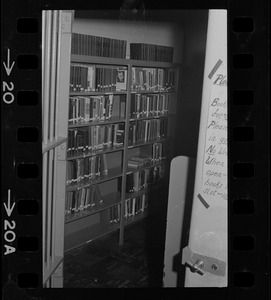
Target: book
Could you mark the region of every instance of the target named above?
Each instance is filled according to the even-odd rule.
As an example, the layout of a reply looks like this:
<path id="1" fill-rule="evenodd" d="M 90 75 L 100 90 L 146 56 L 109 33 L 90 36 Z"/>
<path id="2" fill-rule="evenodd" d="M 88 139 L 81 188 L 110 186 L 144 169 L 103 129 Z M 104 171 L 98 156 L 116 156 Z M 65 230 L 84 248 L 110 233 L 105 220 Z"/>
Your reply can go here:
<path id="1" fill-rule="evenodd" d="M 129 159 L 128 160 L 128 168 L 134 169 L 139 168 L 146 166 L 147 166 L 151 163 L 152 159 L 151 157 L 147 156 L 141 156 L 136 157 L 134 156 Z"/>
<path id="2" fill-rule="evenodd" d="M 125 126 L 124 123 L 120 123 L 118 124 L 113 124 L 113 133 L 114 131 L 113 146 L 116 147 L 123 146 L 124 142 L 124 130 Z"/>
<path id="3" fill-rule="evenodd" d="M 71 186 L 75 184 L 79 184 L 83 182 L 87 182 L 90 180 L 99 179 L 103 175 L 108 175 L 108 170 L 106 154 L 101 154 L 103 155 L 99 155 L 68 160 L 67 163 L 67 169 L 66 182 L 67 186 Z"/>
<path id="4" fill-rule="evenodd" d="M 159 165 L 154 167 L 133 172 L 127 174 L 126 179 L 126 191 L 127 195 L 139 192 L 144 189 L 148 188 L 151 185 L 163 178 L 164 174 L 164 167 L 163 165 Z M 119 184 L 119 192 L 121 189 L 121 184 Z"/>
<path id="5" fill-rule="evenodd" d="M 130 146 L 135 145 L 139 143 L 144 143 L 152 141 L 158 140 L 167 136 L 167 118 L 161 118 L 161 119 L 139 120 L 135 121 L 131 121 L 129 124 L 128 145 Z"/>
<path id="6" fill-rule="evenodd" d="M 125 123 L 117 123 L 119 124 L 97 125 L 86 127 L 82 127 L 79 129 L 68 129 L 68 151 L 67 153 L 69 158 L 80 155 L 86 155 L 100 151 L 109 149 L 112 147 L 122 147 L 124 143 Z"/>
<path id="7" fill-rule="evenodd" d="M 96 200 L 97 198 L 97 203 L 102 204 L 103 202 L 103 201 L 100 190 L 98 184 L 96 184 L 94 190 L 95 188 L 96 198 L 97 196 Z"/>
<path id="8" fill-rule="evenodd" d="M 169 99 L 170 95 L 168 94 L 132 94 L 131 96 L 130 117 L 131 118 L 155 117 L 164 116 L 168 114 L 169 110 Z"/>
<path id="9" fill-rule="evenodd" d="M 66 193 L 65 206 L 65 214 L 68 219 L 71 214 L 76 214 L 77 218 L 78 217 L 78 213 L 91 210 L 95 207 L 96 204 L 100 204 L 102 203 L 100 194 L 98 186 L 94 185 L 91 186 Z"/>
<path id="10" fill-rule="evenodd" d="M 109 66 L 96 65 L 86 64 L 80 64 L 72 63 L 70 73 L 70 92 L 77 93 L 86 93 L 94 91 L 104 93 L 108 93 L 118 91 L 126 91 L 127 87 L 127 67 Z"/>
<path id="11" fill-rule="evenodd" d="M 133 217 L 139 214 L 141 214 L 146 210 L 147 206 L 147 194 L 144 194 L 137 197 L 133 197 L 125 200 L 124 205 L 124 217 L 126 221 L 133 219 Z"/>
<path id="12" fill-rule="evenodd" d="M 111 224 L 114 223 L 119 223 L 120 221 L 120 204 L 118 204 L 114 206 L 109 208 L 109 221 Z"/>
<path id="13" fill-rule="evenodd" d="M 123 67 L 118 67 L 116 71 L 116 91 L 126 91 L 127 83 L 127 68 Z"/>
<path id="14" fill-rule="evenodd" d="M 107 159 L 106 154 L 102 154 L 102 171 L 103 175 L 108 175 L 108 174 Z"/>
<path id="15" fill-rule="evenodd" d="M 150 44 L 144 43 L 130 43 L 130 59 L 141 60 L 153 61 L 168 62 L 173 62 L 173 56 L 174 48 L 172 47 L 167 46 Z"/>
<path id="16" fill-rule="evenodd" d="M 160 91 L 161 92 L 165 92 L 174 91 L 175 81 L 175 72 L 174 68 L 151 68 L 133 67 L 132 70 L 133 75 L 132 76 L 132 92 L 145 91 L 156 92 Z"/>
<path id="17" fill-rule="evenodd" d="M 71 52 L 73 54 L 85 55 L 90 56 L 97 56 L 117 58 L 126 58 L 126 50 L 127 42 L 124 40 L 112 39 L 112 38 L 96 36 L 77 33 L 72 33 Z"/>

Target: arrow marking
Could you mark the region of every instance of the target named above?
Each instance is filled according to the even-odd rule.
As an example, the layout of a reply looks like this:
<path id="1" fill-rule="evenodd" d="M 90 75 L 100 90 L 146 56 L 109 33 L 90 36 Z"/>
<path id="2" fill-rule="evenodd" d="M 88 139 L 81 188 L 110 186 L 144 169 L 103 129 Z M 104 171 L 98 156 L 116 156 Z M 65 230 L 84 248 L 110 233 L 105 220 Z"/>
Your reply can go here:
<path id="1" fill-rule="evenodd" d="M 15 205 L 15 204 L 14 202 L 10 208 L 10 203 L 11 205 L 10 200 L 11 202 L 10 195 L 10 188 L 8 191 L 8 202 L 7 206 L 6 203 L 3 203 L 5 207 L 8 217 L 10 217 L 10 215 L 11 215 Z"/>
<path id="2" fill-rule="evenodd" d="M 13 67 L 15 63 L 15 61 L 12 62 L 12 63 L 10 67 L 10 49 L 8 49 L 7 52 L 7 63 L 6 65 L 4 61 L 3 63 L 4 67 L 8 76 L 11 74 Z"/>

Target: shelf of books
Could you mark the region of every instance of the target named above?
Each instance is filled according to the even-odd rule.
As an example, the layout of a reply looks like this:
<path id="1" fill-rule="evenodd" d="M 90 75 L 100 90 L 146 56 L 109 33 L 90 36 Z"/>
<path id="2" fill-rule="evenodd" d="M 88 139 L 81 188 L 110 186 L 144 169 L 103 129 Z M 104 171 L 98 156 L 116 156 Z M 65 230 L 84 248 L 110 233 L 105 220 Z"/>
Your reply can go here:
<path id="1" fill-rule="evenodd" d="M 179 66 L 172 63 L 172 48 L 146 45 L 141 47 L 132 45 L 134 58 L 125 60 L 126 50 L 126 42 L 112 39 L 73 33 L 70 75 L 70 87 L 68 129 L 67 164 L 65 218 L 65 237 L 64 250 L 68 251 L 74 248 L 115 230 L 119 230 L 119 244 L 123 243 L 125 226 L 143 218 L 147 216 L 153 191 L 164 188 L 168 177 L 168 167 L 172 156 L 175 126 L 175 118 L 177 95 L 177 85 L 179 73 Z M 142 60 L 139 54 L 140 49 L 144 50 L 146 60 Z"/>

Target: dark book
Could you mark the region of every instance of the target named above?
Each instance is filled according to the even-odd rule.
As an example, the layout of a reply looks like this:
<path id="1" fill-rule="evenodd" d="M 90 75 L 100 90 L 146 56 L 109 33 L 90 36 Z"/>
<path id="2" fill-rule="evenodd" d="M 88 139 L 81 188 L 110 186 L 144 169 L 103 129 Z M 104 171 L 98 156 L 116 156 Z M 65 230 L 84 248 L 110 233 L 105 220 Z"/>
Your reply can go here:
<path id="1" fill-rule="evenodd" d="M 127 41 L 123 40 L 114 39 L 105 37 L 86 35 L 87 34 L 72 33 L 71 52 L 73 54 L 83 55 L 96 56 L 108 57 L 117 58 L 121 58 L 125 59 L 126 55 L 126 51 Z"/>
<path id="2" fill-rule="evenodd" d="M 96 203 L 98 204 L 102 204 L 103 202 L 102 196 L 98 185 L 97 183 L 95 186 L 96 199 Z"/>
<path id="3" fill-rule="evenodd" d="M 173 63 L 173 53 L 174 49 L 175 48 L 166 46 L 149 44 L 145 43 L 130 43 L 130 59 L 141 60 L 152 61 L 169 62 Z"/>

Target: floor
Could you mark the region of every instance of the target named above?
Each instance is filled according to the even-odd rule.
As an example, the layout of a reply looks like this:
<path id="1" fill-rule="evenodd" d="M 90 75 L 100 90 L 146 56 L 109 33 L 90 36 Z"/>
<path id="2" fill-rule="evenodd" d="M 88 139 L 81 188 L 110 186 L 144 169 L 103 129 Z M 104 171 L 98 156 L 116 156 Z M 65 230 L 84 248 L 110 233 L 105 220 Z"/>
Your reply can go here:
<path id="1" fill-rule="evenodd" d="M 162 287 L 164 246 L 163 234 L 164 226 L 160 219 L 148 218 L 130 225 L 125 228 L 124 241 L 123 247 L 118 245 L 118 232 L 103 237 L 89 244 L 85 245 L 70 252 L 64 257 L 64 288 L 71 288 L 129 288 Z M 154 232 L 159 232 L 159 234 L 154 234 Z"/>

